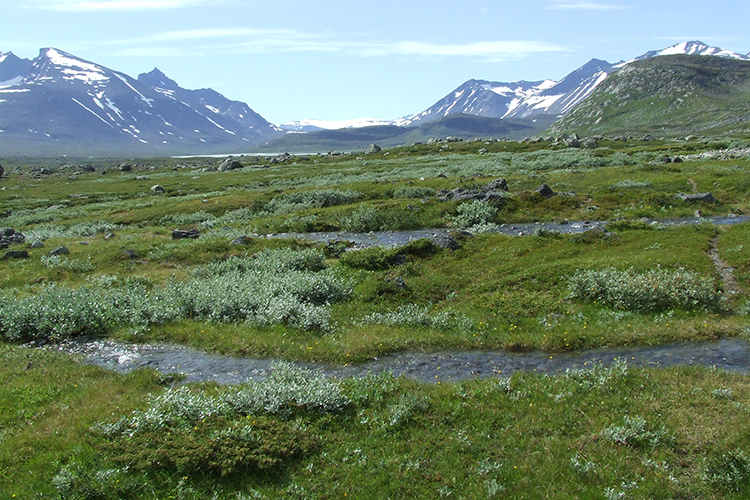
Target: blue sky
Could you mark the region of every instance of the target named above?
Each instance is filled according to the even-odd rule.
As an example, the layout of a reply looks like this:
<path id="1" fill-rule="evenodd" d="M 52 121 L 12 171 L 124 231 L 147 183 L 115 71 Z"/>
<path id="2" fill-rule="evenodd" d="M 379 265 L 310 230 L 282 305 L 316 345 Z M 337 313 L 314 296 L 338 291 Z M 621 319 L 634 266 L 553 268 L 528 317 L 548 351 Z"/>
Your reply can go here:
<path id="1" fill-rule="evenodd" d="M 133 76 L 157 67 L 186 88 L 211 87 L 232 99 L 244 101 L 272 123 L 303 119 L 342 120 L 366 117 L 390 119 L 422 111 L 470 78 L 500 81 L 559 79 L 594 57 L 614 62 L 687 40 L 696 40 L 745 54 L 750 52 L 750 3 L 745 0 L 718 1 L 600 0 L 475 0 L 468 2 L 433 0 L 167 0 L 0 0 L 0 50 L 33 59 L 42 47 L 54 47 Z"/>

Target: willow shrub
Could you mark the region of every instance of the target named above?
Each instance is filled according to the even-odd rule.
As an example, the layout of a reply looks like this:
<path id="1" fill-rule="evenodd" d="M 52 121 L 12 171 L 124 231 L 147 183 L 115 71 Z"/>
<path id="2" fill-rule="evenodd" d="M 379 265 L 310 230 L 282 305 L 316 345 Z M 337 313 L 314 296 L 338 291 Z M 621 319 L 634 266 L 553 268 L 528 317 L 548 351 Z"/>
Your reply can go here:
<path id="1" fill-rule="evenodd" d="M 704 309 L 709 310 L 717 307 L 721 297 L 714 289 L 714 280 L 681 268 L 673 270 L 659 268 L 643 272 L 637 272 L 632 269 L 622 271 L 612 268 L 599 271 L 589 270 L 579 270 L 569 280 L 570 298 L 590 302 L 600 302 L 615 309 L 646 313 L 674 309 L 683 309 L 687 310 Z"/>

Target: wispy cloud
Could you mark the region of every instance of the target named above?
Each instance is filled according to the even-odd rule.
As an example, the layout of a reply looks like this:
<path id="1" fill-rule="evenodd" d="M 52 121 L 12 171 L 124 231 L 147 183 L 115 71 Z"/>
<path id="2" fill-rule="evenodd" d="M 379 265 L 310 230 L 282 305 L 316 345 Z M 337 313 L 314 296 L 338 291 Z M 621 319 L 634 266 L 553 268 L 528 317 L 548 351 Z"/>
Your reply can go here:
<path id="1" fill-rule="evenodd" d="M 362 47 L 359 51 L 362 55 L 372 57 L 394 55 L 440 57 L 459 57 L 486 58 L 496 60 L 503 60 L 517 58 L 537 53 L 562 52 L 568 50 L 561 46 L 537 41 L 486 41 L 463 44 L 436 44 L 414 41 L 401 41 L 388 44 L 381 44 L 368 47 Z"/>
<path id="2" fill-rule="evenodd" d="M 47 10 L 78 12 L 124 11 L 157 10 L 172 9 L 176 9 L 199 5 L 211 4 L 215 4 L 216 0 L 76 0 L 70 1 L 62 0 L 32 1 L 28 6 L 30 7 Z"/>
<path id="3" fill-rule="evenodd" d="M 577 10 L 623 10 L 629 7 L 619 5 L 595 2 L 591 2 L 572 0 L 554 0 L 545 8 L 556 10 L 556 9 Z"/>
<path id="4" fill-rule="evenodd" d="M 492 61 L 498 61 L 521 58 L 532 54 L 562 52 L 569 50 L 563 46 L 537 41 L 484 41 L 461 44 L 439 44 L 417 41 L 405 41 L 385 42 L 361 40 L 341 40 L 330 34 L 314 34 L 285 29 L 223 28 L 208 28 L 206 29 L 169 31 L 127 40 L 112 40 L 104 43 L 127 46 L 115 54 L 129 56 L 156 55 L 170 56 L 179 55 L 207 55 L 219 52 L 226 53 L 331 52 L 338 52 L 361 57 L 383 57 L 390 56 L 448 58 L 464 57 Z"/>

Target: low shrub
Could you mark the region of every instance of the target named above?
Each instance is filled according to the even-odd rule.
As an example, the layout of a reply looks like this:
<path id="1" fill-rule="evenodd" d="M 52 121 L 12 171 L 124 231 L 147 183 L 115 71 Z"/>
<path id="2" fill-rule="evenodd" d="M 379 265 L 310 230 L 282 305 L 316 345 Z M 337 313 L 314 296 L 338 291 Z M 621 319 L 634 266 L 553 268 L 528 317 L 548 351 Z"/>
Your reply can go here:
<path id="1" fill-rule="evenodd" d="M 360 250 L 350 251 L 343 254 L 340 259 L 341 263 L 352 268 L 371 270 L 380 270 L 389 268 L 400 263 L 404 263 L 406 256 L 412 256 L 421 258 L 425 258 L 438 252 L 439 248 L 430 240 L 426 238 L 412 241 L 405 245 L 394 248 L 373 247 Z"/>
<path id="2" fill-rule="evenodd" d="M 361 199 L 361 193 L 353 190 L 342 191 L 333 189 L 318 190 L 288 193 L 276 197 L 265 205 L 264 211 L 276 215 L 282 215 L 305 209 L 320 208 L 351 204 Z"/>
<path id="3" fill-rule="evenodd" d="M 453 223 L 457 228 L 471 231 L 471 227 L 492 223 L 497 213 L 497 208 L 477 200 L 466 203 L 460 204 L 457 210 L 458 214 L 453 219 Z"/>
<path id="4" fill-rule="evenodd" d="M 462 314 L 457 314 L 452 311 L 445 310 L 433 313 L 431 305 L 421 306 L 414 304 L 409 304 L 394 311 L 382 313 L 373 313 L 364 317 L 361 321 L 362 324 L 380 324 L 390 326 L 423 326 L 438 329 L 450 329 L 467 330 L 472 327 L 472 322 L 469 318 Z"/>
<path id="5" fill-rule="evenodd" d="M 718 305 L 720 297 L 714 290 L 714 280 L 683 269 L 669 270 L 660 268 L 642 273 L 636 272 L 632 269 L 625 271 L 610 268 L 602 271 L 577 271 L 569 280 L 570 298 L 590 302 L 601 302 L 615 309 L 626 310 L 645 313 L 675 308 L 691 310 L 696 309 L 715 309 Z"/>
<path id="6" fill-rule="evenodd" d="M 750 458 L 741 450 L 734 450 L 723 454 L 710 459 L 707 463 L 704 475 L 704 480 L 712 486 L 735 492 L 739 492 L 750 486 Z"/>
<path id="7" fill-rule="evenodd" d="M 634 447 L 644 447 L 648 446 L 653 448 L 663 444 L 671 444 L 673 438 L 667 430 L 663 427 L 656 429 L 649 425 L 646 420 L 640 417 L 635 417 L 625 416 L 623 419 L 623 425 L 613 425 L 607 428 L 602 431 L 602 437 L 618 445 Z"/>
<path id="8" fill-rule="evenodd" d="M 422 199 L 431 197 L 435 195 L 435 190 L 431 188 L 424 187 L 410 186 L 405 186 L 399 188 L 395 190 L 393 194 L 393 198 L 402 199 Z"/>

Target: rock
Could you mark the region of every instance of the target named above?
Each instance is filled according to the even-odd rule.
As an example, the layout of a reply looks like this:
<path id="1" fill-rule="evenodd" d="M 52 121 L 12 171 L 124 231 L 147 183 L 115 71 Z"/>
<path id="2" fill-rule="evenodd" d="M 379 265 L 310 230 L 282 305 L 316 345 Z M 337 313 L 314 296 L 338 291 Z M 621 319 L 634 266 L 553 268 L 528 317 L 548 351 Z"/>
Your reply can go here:
<path id="1" fill-rule="evenodd" d="M 382 151 L 381 147 L 374 143 L 369 146 L 367 150 L 364 151 L 364 154 L 368 155 L 369 154 L 373 154 L 378 153 Z"/>
<path id="2" fill-rule="evenodd" d="M 288 153 L 283 153 L 269 160 L 272 165 L 275 164 L 284 163 L 289 161 L 292 157 L 292 155 Z"/>
<path id="3" fill-rule="evenodd" d="M 508 191 L 507 181 L 503 178 L 499 178 L 490 182 L 486 187 L 486 189 L 491 191 L 495 190 L 499 190 Z"/>
<path id="4" fill-rule="evenodd" d="M 160 185 L 156 184 L 158 185 L 155 185 L 151 186 L 150 190 L 155 193 L 162 193 L 164 192 L 164 188 Z"/>
<path id="5" fill-rule="evenodd" d="M 244 168 L 242 164 L 234 158 L 230 156 L 223 161 L 219 166 L 218 171 L 223 172 Z"/>
<path id="6" fill-rule="evenodd" d="M 483 148 L 481 148 L 478 152 L 478 154 L 482 155 L 487 153 L 487 149 Z"/>
<path id="7" fill-rule="evenodd" d="M 705 192 L 703 193 L 695 193 L 691 194 L 681 193 L 675 195 L 675 197 L 685 202 L 692 203 L 698 202 L 711 203 L 718 203 L 718 200 L 709 192 Z"/>
<path id="8" fill-rule="evenodd" d="M 542 196 L 549 199 L 556 195 L 556 194 L 548 185 L 544 184 L 543 183 L 540 187 L 535 190 L 538 193 Z"/>
<path id="9" fill-rule="evenodd" d="M 122 251 L 122 254 L 126 256 L 130 259 L 133 260 L 138 258 L 138 256 L 135 250 L 130 249 L 126 249 Z"/>
<path id="10" fill-rule="evenodd" d="M 10 245 L 16 243 L 23 243 L 26 236 L 12 228 L 0 228 L 0 248 L 6 248 Z"/>
<path id="11" fill-rule="evenodd" d="M 200 235 L 199 231 L 195 230 L 172 230 L 172 239 L 198 239 Z"/>
<path id="12" fill-rule="evenodd" d="M 590 149 L 596 149 L 598 146 L 598 141 L 596 137 L 588 137 L 590 138 L 586 138 L 581 141 L 581 145 L 583 148 Z"/>
<path id="13" fill-rule="evenodd" d="M 407 288 L 406 284 L 403 278 L 403 277 L 398 276 L 400 277 L 386 279 L 386 283 L 390 283 L 394 284 L 397 288 L 402 289 L 402 290 Z"/>
<path id="14" fill-rule="evenodd" d="M 672 158 L 672 163 L 682 163 L 684 161 L 680 156 L 676 156 Z"/>
<path id="15" fill-rule="evenodd" d="M 94 167 L 91 165 L 83 165 L 80 167 L 80 171 L 86 173 L 91 173 L 95 172 L 95 167 Z"/>
<path id="16" fill-rule="evenodd" d="M 119 170 L 122 172 L 128 172 L 132 171 L 132 165 L 124 163 L 119 165 Z"/>
<path id="17" fill-rule="evenodd" d="M 4 174 L 4 169 L 1 164 L 0 167 L 0 178 L 2 178 Z"/>
<path id="18" fill-rule="evenodd" d="M 60 246 L 51 251 L 50 251 L 49 255 L 56 256 L 69 255 L 70 252 L 68 248 L 64 246 Z"/>
<path id="19" fill-rule="evenodd" d="M 109 240 L 115 237 L 116 236 L 115 233 L 110 233 L 112 232 L 108 233 L 104 236 L 105 241 L 106 240 Z"/>
<path id="20" fill-rule="evenodd" d="M 33 248 L 44 248 L 45 246 L 43 242 L 39 241 L 36 241 L 32 243 L 30 247 Z"/>
<path id="21" fill-rule="evenodd" d="M 447 249 L 456 250 L 460 247 L 458 241 L 452 236 L 448 234 L 440 233 L 436 233 L 431 236 L 430 239 L 435 245 L 443 249 Z"/>
<path id="22" fill-rule="evenodd" d="M 5 253 L 4 258 L 5 259 L 23 259 L 28 258 L 30 257 L 29 253 L 25 250 L 21 250 L 23 251 L 9 251 Z"/>
<path id="23" fill-rule="evenodd" d="M 650 141 L 657 140 L 652 135 L 648 134 L 641 139 L 644 141 Z"/>
<path id="24" fill-rule="evenodd" d="M 694 214 L 695 217 L 698 218 L 702 218 L 703 216 L 702 211 L 700 210 L 696 210 Z"/>
<path id="25" fill-rule="evenodd" d="M 441 173 L 437 175 L 437 178 L 447 178 L 447 175 L 445 173 Z"/>
<path id="26" fill-rule="evenodd" d="M 252 242 L 252 238 L 244 235 L 235 239 L 230 242 L 230 245 L 237 246 L 242 246 L 250 244 Z"/>
<path id="27" fill-rule="evenodd" d="M 662 157 L 659 161 L 662 163 L 668 164 L 672 163 L 672 157 L 666 156 L 664 157 Z"/>

